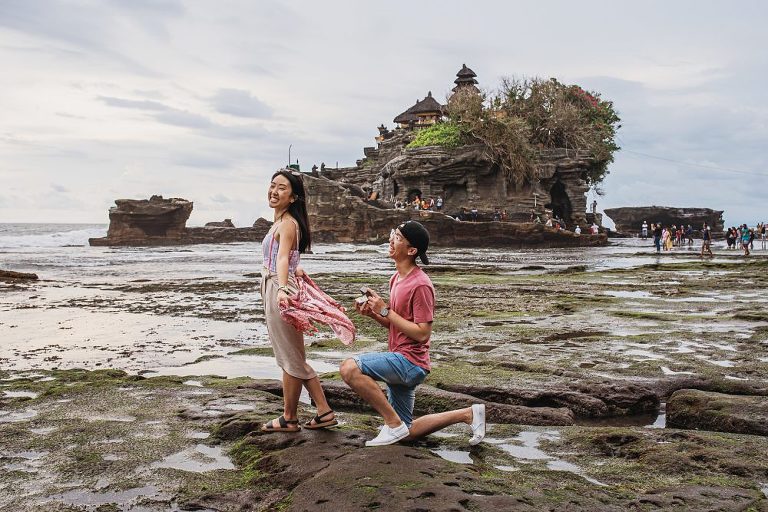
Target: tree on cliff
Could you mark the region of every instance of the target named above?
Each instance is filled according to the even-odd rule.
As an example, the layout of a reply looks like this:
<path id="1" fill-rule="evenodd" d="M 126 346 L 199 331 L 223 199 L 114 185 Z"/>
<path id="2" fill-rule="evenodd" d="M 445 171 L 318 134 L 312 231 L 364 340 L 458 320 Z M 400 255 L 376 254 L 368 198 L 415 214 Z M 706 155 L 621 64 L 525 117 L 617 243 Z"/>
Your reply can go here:
<path id="1" fill-rule="evenodd" d="M 448 99 L 448 121 L 420 131 L 409 147 L 432 145 L 456 146 L 457 138 L 465 144 L 479 142 L 486 146 L 489 156 L 507 176 L 510 182 L 519 187 L 538 178 L 536 171 L 537 150 L 547 148 L 564 148 L 589 152 L 594 162 L 582 177 L 591 185 L 597 185 L 606 177 L 608 165 L 613 161 L 613 153 L 619 148 L 614 139 L 620 119 L 611 102 L 602 100 L 597 92 L 588 92 L 576 85 L 565 85 L 554 79 L 504 79 L 499 90 L 490 94 L 479 94 L 468 89 L 459 90 Z M 450 140 L 452 144 L 440 144 L 443 139 Z"/>

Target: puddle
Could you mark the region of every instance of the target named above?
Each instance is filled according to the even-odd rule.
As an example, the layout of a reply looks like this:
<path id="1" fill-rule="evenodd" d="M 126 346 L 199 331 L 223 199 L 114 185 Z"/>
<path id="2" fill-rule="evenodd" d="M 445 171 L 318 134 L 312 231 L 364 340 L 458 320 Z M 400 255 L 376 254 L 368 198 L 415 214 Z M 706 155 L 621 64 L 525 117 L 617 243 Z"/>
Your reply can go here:
<path id="1" fill-rule="evenodd" d="M 768 498 L 768 483 L 760 483 L 761 489 L 765 497 Z"/>
<path id="2" fill-rule="evenodd" d="M 659 413 L 655 420 L 652 424 L 644 425 L 646 428 L 661 429 L 666 428 L 666 403 L 662 402 L 660 405 Z"/>
<path id="3" fill-rule="evenodd" d="M 684 371 L 675 371 L 665 366 L 660 366 L 661 371 L 665 375 L 695 375 L 695 373 L 694 372 Z"/>
<path id="4" fill-rule="evenodd" d="M 54 427 L 43 427 L 39 428 L 33 428 L 29 429 L 33 434 L 40 435 L 46 435 L 51 433 L 55 431 L 57 429 Z"/>
<path id="5" fill-rule="evenodd" d="M 453 462 L 463 464 L 473 464 L 468 451 L 453 450 L 447 449 L 437 449 L 431 451 L 439 456 L 444 459 Z"/>
<path id="6" fill-rule="evenodd" d="M 210 436 L 210 432 L 195 432 L 187 435 L 186 437 L 190 439 L 206 439 Z"/>
<path id="7" fill-rule="evenodd" d="M 126 423 L 131 422 L 135 422 L 136 418 L 132 416 L 127 415 L 123 416 L 115 415 L 117 416 L 99 415 L 98 415 L 84 417 L 83 419 L 93 422 L 97 421 L 118 422 L 122 422 Z"/>
<path id="8" fill-rule="evenodd" d="M 252 410 L 255 408 L 251 405 L 245 404 L 226 404 L 225 407 L 226 409 L 238 411 L 245 411 Z"/>
<path id="9" fill-rule="evenodd" d="M 649 292 L 643 291 L 628 291 L 610 290 L 608 291 L 604 291 L 603 295 L 620 298 L 657 298 Z"/>
<path id="10" fill-rule="evenodd" d="M 215 375 L 229 378 L 242 377 L 250 377 L 256 379 L 271 379 L 278 380 L 282 379 L 282 369 L 278 366 L 274 357 L 260 356 L 237 355 L 224 358 L 211 359 L 188 365 L 153 368 L 143 375 L 147 377 L 154 376 L 188 376 Z M 315 360 L 306 361 L 319 373 L 334 372 L 338 370 L 338 365 Z"/>
<path id="11" fill-rule="evenodd" d="M 4 396 L 8 398 L 19 398 L 24 397 L 33 399 L 37 397 L 39 393 L 27 391 L 4 391 Z"/>
<path id="12" fill-rule="evenodd" d="M 182 383 L 183 385 L 199 387 L 203 387 L 203 386 L 202 382 L 195 380 L 187 380 Z"/>
<path id="13" fill-rule="evenodd" d="M 199 444 L 194 447 L 169 456 L 160 461 L 153 463 L 151 467 L 156 468 L 168 468 L 191 472 L 199 473 L 222 469 L 235 469 L 234 465 L 227 456 L 223 454 L 223 449 L 219 446 L 211 447 Z"/>
<path id="14" fill-rule="evenodd" d="M 87 505 L 97 506 L 110 504 L 127 505 L 141 497 L 155 497 L 158 493 L 157 487 L 149 485 L 144 487 L 129 489 L 124 491 L 106 492 L 92 492 L 87 489 L 76 489 L 57 495 L 49 496 L 52 500 L 64 502 L 65 504 L 78 506 Z"/>
<path id="15" fill-rule="evenodd" d="M 37 416 L 38 412 L 34 410 L 22 411 L 18 412 L 8 411 L 4 411 L 0 410 L 0 423 L 8 423 L 28 421 L 33 418 Z"/>
<path id="16" fill-rule="evenodd" d="M 505 465 L 496 465 L 498 466 L 493 466 L 497 469 L 504 471 L 510 472 L 514 471 L 518 471 L 520 470 L 518 467 Z"/>
<path id="17" fill-rule="evenodd" d="M 496 445 L 516 459 L 522 462 L 546 461 L 547 468 L 554 471 L 563 471 L 575 474 L 596 485 L 603 486 L 607 485 L 584 474 L 582 469 L 576 465 L 560 459 L 546 453 L 539 448 L 539 445 L 542 440 L 558 440 L 560 436 L 559 432 L 555 431 L 536 432 L 532 431 L 523 431 L 518 434 L 518 436 L 510 440 L 485 439 L 488 442 Z"/>

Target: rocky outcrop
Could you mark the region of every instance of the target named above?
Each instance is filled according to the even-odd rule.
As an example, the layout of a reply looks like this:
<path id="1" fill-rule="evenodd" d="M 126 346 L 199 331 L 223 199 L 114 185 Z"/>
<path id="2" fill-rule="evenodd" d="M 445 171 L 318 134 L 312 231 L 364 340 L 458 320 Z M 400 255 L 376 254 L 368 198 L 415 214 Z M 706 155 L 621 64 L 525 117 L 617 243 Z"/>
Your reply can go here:
<path id="1" fill-rule="evenodd" d="M 506 222 L 462 222 L 440 212 L 389 208 L 376 201 L 369 201 L 355 193 L 356 186 L 320 177 L 305 175 L 304 179 L 308 197 L 308 210 L 313 230 L 313 240 L 323 242 L 368 243 L 385 243 L 392 228 L 409 219 L 417 220 L 426 226 L 430 233 L 431 245 L 446 246 L 500 247 L 515 248 L 589 246 L 604 245 L 607 240 L 605 235 L 576 234 L 566 231 L 559 231 L 541 224 Z"/>
<path id="2" fill-rule="evenodd" d="M 153 196 L 148 200 L 118 199 L 115 206 L 109 209 L 110 224 L 106 238 L 89 238 L 90 246 L 155 246 L 218 243 L 261 241 L 272 223 L 263 219 L 258 219 L 251 228 L 217 227 L 186 228 L 186 222 L 193 210 L 193 203 L 185 199 L 177 198 L 165 199 L 161 196 Z"/>
<path id="3" fill-rule="evenodd" d="M 415 134 L 406 130 L 396 130 L 392 138 L 380 142 L 377 149 L 367 148 L 366 157 L 358 162 L 356 167 L 320 171 L 319 175 L 331 180 L 355 185 L 392 205 L 397 200 L 408 201 L 417 196 L 424 198 L 443 197 L 444 203 L 443 212 L 455 215 L 463 208 L 478 210 L 479 218 L 490 220 L 496 210 L 506 210 L 509 221 L 529 222 L 532 210 L 543 214 L 546 208 L 554 215 L 564 219 L 569 226 L 580 225 L 582 229 L 588 225 L 586 195 L 589 188 L 583 176 L 593 163 L 591 156 L 585 152 L 562 149 L 540 149 L 536 165 L 538 181 L 516 188 L 491 159 L 482 144 L 466 145 L 456 149 L 447 149 L 439 147 L 405 148 Z M 590 220 L 600 220 L 593 216 Z"/>
<path id="4" fill-rule="evenodd" d="M 218 222 L 210 222 L 206 223 L 204 227 L 228 228 L 235 228 L 235 225 L 233 224 L 231 219 L 225 219 L 224 221 Z"/>
<path id="5" fill-rule="evenodd" d="M 37 274 L 31 273 L 26 273 L 10 271 L 0 269 L 0 279 L 7 280 L 37 280 L 38 278 Z"/>
<path id="6" fill-rule="evenodd" d="M 761 396 L 740 396 L 687 389 L 677 391 L 670 397 L 666 407 L 666 414 L 667 426 L 675 428 L 694 429 L 768 436 L 768 398 Z"/>
<path id="7" fill-rule="evenodd" d="M 721 237 L 724 229 L 724 222 L 722 217 L 723 211 L 706 208 L 684 208 L 652 206 L 644 207 L 626 207 L 605 209 L 604 213 L 614 221 L 615 230 L 623 234 L 636 235 L 640 233 L 643 221 L 647 222 L 649 226 L 653 223 L 660 223 L 665 226 L 677 225 L 677 226 L 690 224 L 698 233 L 704 223 L 708 224 L 714 237 Z"/>

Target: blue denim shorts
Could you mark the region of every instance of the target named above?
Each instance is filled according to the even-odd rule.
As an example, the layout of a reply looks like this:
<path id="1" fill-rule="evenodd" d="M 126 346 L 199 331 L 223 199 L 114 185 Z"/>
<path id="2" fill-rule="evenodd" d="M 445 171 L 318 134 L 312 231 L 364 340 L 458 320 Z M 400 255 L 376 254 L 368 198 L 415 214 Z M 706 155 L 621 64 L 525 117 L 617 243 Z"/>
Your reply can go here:
<path id="1" fill-rule="evenodd" d="M 415 398 L 415 388 L 425 380 L 428 372 L 422 368 L 412 363 L 404 356 L 398 353 L 387 352 L 385 353 L 365 353 L 353 357 L 362 373 L 378 381 L 386 383 L 388 400 L 402 421 L 410 428 L 413 420 L 413 413 Z"/>

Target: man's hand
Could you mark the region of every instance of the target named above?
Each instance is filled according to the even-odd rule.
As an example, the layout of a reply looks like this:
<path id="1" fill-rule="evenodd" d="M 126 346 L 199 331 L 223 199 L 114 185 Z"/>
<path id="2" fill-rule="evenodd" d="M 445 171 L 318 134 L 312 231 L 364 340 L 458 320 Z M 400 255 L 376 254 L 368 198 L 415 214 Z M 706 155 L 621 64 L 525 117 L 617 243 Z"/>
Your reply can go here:
<path id="1" fill-rule="evenodd" d="M 374 318 L 375 316 L 372 311 L 368 302 L 358 303 L 360 302 L 355 301 L 355 307 L 356 311 L 362 315 Z"/>
<path id="2" fill-rule="evenodd" d="M 374 291 L 369 288 L 368 299 L 367 304 L 371 311 L 377 315 L 386 305 L 383 299 Z"/>

